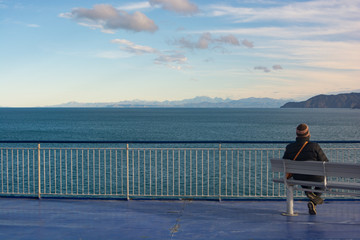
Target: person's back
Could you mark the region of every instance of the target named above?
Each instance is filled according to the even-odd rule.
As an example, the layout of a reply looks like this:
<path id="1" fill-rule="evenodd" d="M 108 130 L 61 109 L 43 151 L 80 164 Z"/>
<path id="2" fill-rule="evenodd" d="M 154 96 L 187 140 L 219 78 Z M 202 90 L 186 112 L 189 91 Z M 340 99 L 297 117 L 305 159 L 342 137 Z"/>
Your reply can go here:
<path id="1" fill-rule="evenodd" d="M 287 159 L 299 161 L 329 161 L 321 148 L 318 144 L 314 142 L 310 142 L 310 132 L 308 126 L 305 124 L 301 124 L 297 126 L 296 131 L 297 136 L 296 141 L 287 145 L 286 150 L 284 154 L 283 159 Z M 306 191 L 305 193 L 310 200 L 311 200 L 308 204 L 310 214 L 316 214 L 315 205 L 323 203 L 323 199 L 320 198 L 321 194 L 320 192 L 314 192 Z M 323 176 L 306 175 L 300 174 L 294 174 L 293 177 L 296 180 L 300 180 L 321 182 L 325 180 Z M 315 190 L 321 190 L 321 188 L 315 188 Z M 307 188 L 312 189 L 309 187 L 303 186 L 303 188 Z"/>

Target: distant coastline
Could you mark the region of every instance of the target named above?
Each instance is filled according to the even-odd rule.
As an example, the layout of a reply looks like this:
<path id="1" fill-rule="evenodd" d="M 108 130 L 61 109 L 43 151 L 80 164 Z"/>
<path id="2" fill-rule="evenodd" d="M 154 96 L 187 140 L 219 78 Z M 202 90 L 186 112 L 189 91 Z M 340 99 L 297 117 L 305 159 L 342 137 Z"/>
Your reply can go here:
<path id="1" fill-rule="evenodd" d="M 318 95 L 311 98 L 305 101 L 299 102 L 289 102 L 280 107 L 283 108 L 345 108 L 360 109 L 360 93 L 344 93 L 346 94 L 330 95 Z"/>
<path id="2" fill-rule="evenodd" d="M 217 98 L 212 98 L 203 96 L 201 97 L 197 97 L 190 99 L 181 100 L 177 101 L 144 101 L 142 100 L 124 101 L 108 103 L 88 103 L 70 102 L 62 104 L 50 106 L 45 107 L 68 108 L 100 108 L 98 107 L 107 108 L 279 108 L 291 99 L 283 99 L 261 98 L 246 98 L 237 100 Z"/>

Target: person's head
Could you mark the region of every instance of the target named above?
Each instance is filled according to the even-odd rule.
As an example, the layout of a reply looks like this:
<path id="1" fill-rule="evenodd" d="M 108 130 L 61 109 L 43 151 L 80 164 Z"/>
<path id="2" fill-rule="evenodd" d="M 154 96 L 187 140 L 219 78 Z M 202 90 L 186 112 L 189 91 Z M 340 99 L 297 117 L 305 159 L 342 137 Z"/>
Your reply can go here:
<path id="1" fill-rule="evenodd" d="M 303 124 L 299 124 L 296 129 L 296 133 L 297 137 L 310 137 L 310 133 L 309 128 L 307 124 L 301 123 Z"/>

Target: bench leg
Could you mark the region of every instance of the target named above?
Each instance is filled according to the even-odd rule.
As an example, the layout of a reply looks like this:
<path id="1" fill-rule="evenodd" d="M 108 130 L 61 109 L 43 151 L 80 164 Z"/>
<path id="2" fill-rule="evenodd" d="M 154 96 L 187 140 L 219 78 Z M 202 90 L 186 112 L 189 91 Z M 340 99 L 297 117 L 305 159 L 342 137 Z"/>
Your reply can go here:
<path id="1" fill-rule="evenodd" d="M 293 207 L 294 203 L 293 192 L 293 186 L 291 186 L 287 185 L 287 193 L 286 191 L 287 197 L 287 209 L 286 213 L 283 213 L 283 215 L 288 216 L 296 216 L 299 214 L 295 213 L 294 214 Z"/>

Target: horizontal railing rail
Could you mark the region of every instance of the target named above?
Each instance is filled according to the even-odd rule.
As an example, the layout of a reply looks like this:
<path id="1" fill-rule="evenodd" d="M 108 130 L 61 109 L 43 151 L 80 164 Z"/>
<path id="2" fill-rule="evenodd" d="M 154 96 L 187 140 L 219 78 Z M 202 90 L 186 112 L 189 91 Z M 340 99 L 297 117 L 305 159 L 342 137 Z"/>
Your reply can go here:
<path id="1" fill-rule="evenodd" d="M 66 197 L 81 197 L 124 198 L 128 199 L 137 198 L 151 199 L 156 198 L 198 198 L 227 199 L 250 198 L 285 198 L 285 191 L 282 185 L 273 183 L 270 162 L 270 158 L 281 158 L 288 141 L 42 141 L 32 140 L 30 141 L 0 141 L 0 195 L 7 196 Z M 327 145 L 323 148 L 330 161 L 360 163 L 360 141 L 316 141 Z M 298 192 L 295 196 L 302 197 L 302 193 Z"/>
<path id="2" fill-rule="evenodd" d="M 81 140 L 26 140 L 0 140 L 0 144 L 3 143 L 35 143 L 35 144 L 39 143 L 41 144 L 45 143 L 74 144 L 132 144 L 288 144 L 294 140 L 284 141 L 249 141 L 227 140 L 210 140 L 188 141 L 150 141 L 128 140 L 114 140 L 110 141 L 102 140 L 89 140 L 87 141 Z M 360 140 L 339 141 L 329 140 L 314 141 L 321 144 L 360 144 Z"/>

